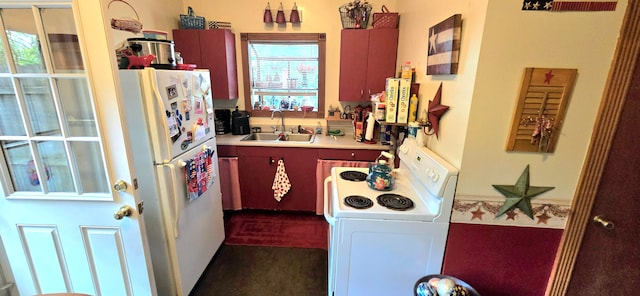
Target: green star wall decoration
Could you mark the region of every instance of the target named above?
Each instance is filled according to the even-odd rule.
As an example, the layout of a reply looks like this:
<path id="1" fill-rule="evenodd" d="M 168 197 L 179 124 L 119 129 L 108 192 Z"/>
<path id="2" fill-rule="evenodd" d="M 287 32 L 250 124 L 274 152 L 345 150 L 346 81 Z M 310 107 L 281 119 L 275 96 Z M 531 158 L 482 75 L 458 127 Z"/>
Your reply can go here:
<path id="1" fill-rule="evenodd" d="M 515 185 L 492 185 L 494 188 L 506 197 L 506 201 L 498 211 L 496 215 L 496 218 L 516 208 L 520 209 L 524 213 L 533 220 L 533 216 L 531 204 L 531 199 L 539 195 L 555 188 L 556 187 L 546 187 L 530 186 L 529 170 L 529 166 L 528 164 Z"/>

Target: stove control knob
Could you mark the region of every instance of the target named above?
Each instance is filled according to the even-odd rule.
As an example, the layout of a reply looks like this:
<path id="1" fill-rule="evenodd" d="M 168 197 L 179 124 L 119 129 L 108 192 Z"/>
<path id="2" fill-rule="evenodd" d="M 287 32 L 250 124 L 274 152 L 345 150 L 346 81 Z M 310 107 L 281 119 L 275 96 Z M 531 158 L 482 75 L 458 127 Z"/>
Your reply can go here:
<path id="1" fill-rule="evenodd" d="M 434 174 L 434 172 L 431 168 L 427 168 L 426 170 L 426 174 L 428 178 L 432 179 Z"/>
<path id="2" fill-rule="evenodd" d="M 407 153 L 409 149 L 406 145 L 401 145 L 399 149 L 402 154 L 407 154 Z"/>
<path id="3" fill-rule="evenodd" d="M 433 176 L 431 176 L 431 178 L 433 182 L 437 182 L 439 178 L 439 174 L 438 174 L 434 172 Z"/>

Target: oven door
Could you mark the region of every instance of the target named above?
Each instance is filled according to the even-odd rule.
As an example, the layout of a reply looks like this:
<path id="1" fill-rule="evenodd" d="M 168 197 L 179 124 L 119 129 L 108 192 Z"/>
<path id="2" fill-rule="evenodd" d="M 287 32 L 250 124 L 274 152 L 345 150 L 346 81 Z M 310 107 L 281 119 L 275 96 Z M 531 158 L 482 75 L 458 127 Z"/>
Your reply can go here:
<path id="1" fill-rule="evenodd" d="M 334 241 L 337 240 L 334 236 L 335 234 L 335 230 L 336 218 L 333 216 L 331 206 L 332 191 L 330 186 L 332 185 L 331 177 L 327 177 L 324 181 L 324 209 L 323 213 L 325 218 L 329 225 L 328 228 L 328 295 L 332 295 L 334 290 L 335 284 L 335 269 L 336 263 L 335 261 L 337 248 L 333 246 L 338 242 Z"/>

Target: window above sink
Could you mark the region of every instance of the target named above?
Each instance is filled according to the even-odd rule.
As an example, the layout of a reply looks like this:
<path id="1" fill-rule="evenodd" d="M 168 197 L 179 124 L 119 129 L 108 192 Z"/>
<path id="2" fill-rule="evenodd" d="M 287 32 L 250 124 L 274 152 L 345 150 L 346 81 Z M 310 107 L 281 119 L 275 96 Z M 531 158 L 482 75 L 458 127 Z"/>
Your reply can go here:
<path id="1" fill-rule="evenodd" d="M 324 33 L 241 33 L 243 68 L 245 105 L 247 109 L 252 109 L 252 117 L 270 117 L 273 110 L 282 110 L 284 117 L 311 118 L 324 118 L 324 88 L 325 58 L 326 54 Z"/>

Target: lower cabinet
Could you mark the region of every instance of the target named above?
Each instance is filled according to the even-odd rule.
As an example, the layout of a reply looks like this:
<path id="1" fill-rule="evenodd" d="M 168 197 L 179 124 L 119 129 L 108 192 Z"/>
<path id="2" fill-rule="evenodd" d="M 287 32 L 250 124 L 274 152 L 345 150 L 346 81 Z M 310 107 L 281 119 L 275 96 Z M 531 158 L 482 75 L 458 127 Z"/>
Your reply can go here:
<path id="1" fill-rule="evenodd" d="M 336 165 L 342 161 L 351 161 L 372 162 L 379 156 L 381 151 L 377 150 L 333 149 L 296 148 L 282 147 L 226 146 L 218 146 L 219 156 L 224 157 L 237 157 L 238 168 L 237 170 L 240 187 L 241 205 L 243 209 L 277 210 L 311 212 L 322 213 L 322 180 L 329 175 L 330 168 L 326 161 L 320 162 L 319 160 L 335 161 Z M 283 160 L 286 172 L 292 187 L 288 193 L 283 196 L 280 202 L 275 199 L 272 187 L 279 161 Z M 237 196 L 237 193 L 230 196 Z M 322 170 L 318 169 L 322 165 Z"/>
<path id="2" fill-rule="evenodd" d="M 379 150 L 365 150 L 343 149 L 319 149 L 318 154 L 318 159 L 333 160 L 361 161 L 373 161 L 380 155 L 381 151 Z"/>
<path id="3" fill-rule="evenodd" d="M 295 148 L 248 147 L 237 146 L 237 152 L 239 159 L 239 170 L 242 199 L 242 207 L 246 209 L 254 209 L 300 211 L 306 211 L 311 212 L 315 211 L 315 196 L 316 184 L 315 171 L 317 159 L 317 149 Z M 280 202 L 275 199 L 272 187 L 279 161 L 283 160 L 287 175 L 291 184 L 291 189 L 282 198 Z"/>
<path id="4" fill-rule="evenodd" d="M 380 155 L 381 151 L 379 150 L 364 150 L 342 149 L 318 149 L 318 159 L 316 169 L 316 206 L 315 210 L 317 215 L 322 215 L 324 210 L 324 180 L 331 175 L 331 171 L 333 167 L 368 167 Z"/>

